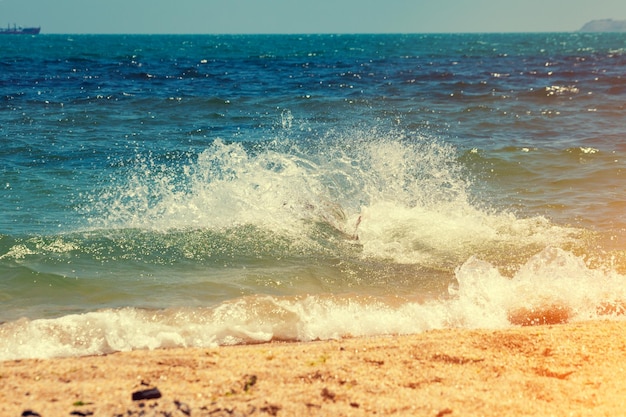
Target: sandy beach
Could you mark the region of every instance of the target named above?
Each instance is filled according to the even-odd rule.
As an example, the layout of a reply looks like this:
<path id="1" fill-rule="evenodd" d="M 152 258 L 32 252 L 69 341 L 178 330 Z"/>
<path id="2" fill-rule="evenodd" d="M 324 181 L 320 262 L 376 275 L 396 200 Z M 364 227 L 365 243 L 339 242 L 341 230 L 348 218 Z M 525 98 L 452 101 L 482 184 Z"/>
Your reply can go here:
<path id="1" fill-rule="evenodd" d="M 559 325 L 524 327 L 502 330 L 438 330 L 416 335 L 361 338 L 305 343 L 276 342 L 256 345 L 126 352 L 92 357 L 8 361 L 0 363 L 0 411 L 2 416 L 240 416 L 255 415 L 286 416 L 325 415 L 340 416 L 391 415 L 442 416 L 480 416 L 621 415 L 626 395 L 626 322 L 603 321 Z"/>

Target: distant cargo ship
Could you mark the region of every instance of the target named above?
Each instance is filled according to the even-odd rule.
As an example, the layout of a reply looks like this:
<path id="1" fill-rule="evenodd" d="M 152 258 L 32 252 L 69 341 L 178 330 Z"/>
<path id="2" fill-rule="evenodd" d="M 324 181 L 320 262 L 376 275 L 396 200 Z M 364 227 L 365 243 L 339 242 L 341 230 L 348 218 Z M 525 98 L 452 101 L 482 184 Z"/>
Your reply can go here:
<path id="1" fill-rule="evenodd" d="M 14 34 L 18 35 L 21 34 L 32 35 L 36 35 L 40 33 L 41 28 L 39 27 L 30 27 L 22 28 L 24 27 L 19 27 L 14 24 L 12 28 L 9 24 L 6 28 L 0 28 L 0 34 Z"/>

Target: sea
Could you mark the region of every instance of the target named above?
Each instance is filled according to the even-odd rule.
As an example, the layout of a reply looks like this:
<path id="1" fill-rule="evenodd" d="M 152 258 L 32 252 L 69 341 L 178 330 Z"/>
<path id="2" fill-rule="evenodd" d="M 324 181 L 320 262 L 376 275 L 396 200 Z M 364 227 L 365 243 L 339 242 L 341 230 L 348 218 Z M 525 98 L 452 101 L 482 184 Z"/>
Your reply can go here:
<path id="1" fill-rule="evenodd" d="M 507 34 L 181 35 L 58 35 L 0 36 L 0 360 L 97 355 L 130 350 L 316 340 L 419 333 L 435 329 L 493 329 L 594 320 L 624 320 L 626 303 L 626 33 L 511 33 Z"/>

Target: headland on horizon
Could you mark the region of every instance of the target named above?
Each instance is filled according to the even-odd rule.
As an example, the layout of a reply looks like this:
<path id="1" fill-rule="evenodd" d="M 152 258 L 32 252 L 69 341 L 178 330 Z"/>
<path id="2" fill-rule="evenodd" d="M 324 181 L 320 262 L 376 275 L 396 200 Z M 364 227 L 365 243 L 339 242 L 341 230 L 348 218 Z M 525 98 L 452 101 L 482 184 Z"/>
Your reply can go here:
<path id="1" fill-rule="evenodd" d="M 588 22 L 582 26 L 579 32 L 626 32 L 626 20 L 600 19 L 598 20 L 593 20 Z"/>

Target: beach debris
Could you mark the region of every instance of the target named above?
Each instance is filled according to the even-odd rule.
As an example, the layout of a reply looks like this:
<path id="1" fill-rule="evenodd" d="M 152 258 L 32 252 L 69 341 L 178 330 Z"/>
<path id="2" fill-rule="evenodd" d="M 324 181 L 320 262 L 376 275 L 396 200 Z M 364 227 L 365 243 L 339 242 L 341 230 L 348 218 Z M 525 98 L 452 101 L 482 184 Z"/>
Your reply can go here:
<path id="1" fill-rule="evenodd" d="M 132 399 L 133 401 L 137 401 L 151 399 L 156 399 L 161 398 L 162 395 L 160 391 L 155 387 L 156 388 L 152 388 L 133 392 L 132 395 Z"/>
<path id="2" fill-rule="evenodd" d="M 245 381 L 244 384 L 244 388 L 243 388 L 246 393 L 248 391 L 256 384 L 257 380 L 257 376 L 255 375 L 248 375 L 244 376 Z"/>
<path id="3" fill-rule="evenodd" d="M 93 411 L 84 411 L 75 410 L 70 413 L 70 415 L 74 416 L 85 417 L 87 417 L 95 414 L 94 413 Z"/>
<path id="4" fill-rule="evenodd" d="M 454 413 L 453 412 L 453 410 L 449 408 L 446 408 L 441 410 L 437 413 L 436 417 L 442 417 L 446 415 Z"/>
<path id="5" fill-rule="evenodd" d="M 184 414 L 184 415 L 189 416 L 191 415 L 191 409 L 189 405 L 180 401 L 176 400 L 175 399 L 174 403 L 177 408 L 177 410 Z"/>
<path id="6" fill-rule="evenodd" d="M 273 404 L 267 404 L 267 405 L 260 408 L 260 411 L 271 415 L 272 416 L 276 416 L 278 412 L 281 408 L 280 406 Z"/>
<path id="7" fill-rule="evenodd" d="M 21 417 L 40 417 L 42 416 L 38 413 L 34 411 L 30 410 L 24 410 L 21 415 Z"/>
<path id="8" fill-rule="evenodd" d="M 321 392 L 322 398 L 330 400 L 335 401 L 336 394 L 328 389 L 329 388 L 324 387 Z"/>

